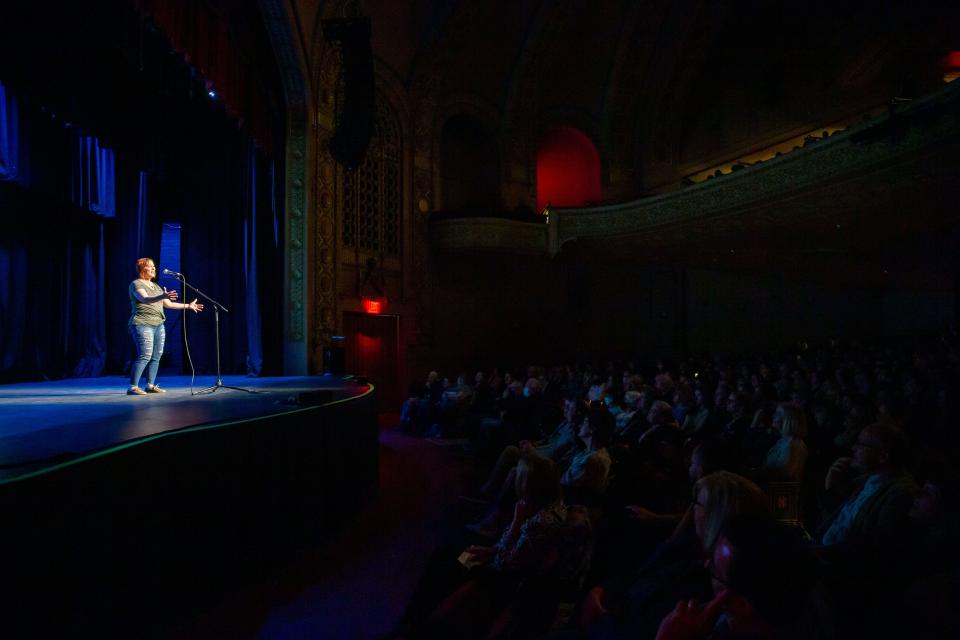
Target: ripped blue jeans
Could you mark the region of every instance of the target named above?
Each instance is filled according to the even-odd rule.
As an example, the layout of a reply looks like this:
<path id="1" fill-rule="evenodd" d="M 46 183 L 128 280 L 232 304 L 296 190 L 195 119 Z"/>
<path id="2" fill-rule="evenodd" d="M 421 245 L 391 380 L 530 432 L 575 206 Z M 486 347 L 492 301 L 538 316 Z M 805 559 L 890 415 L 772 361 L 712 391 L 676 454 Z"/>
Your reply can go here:
<path id="1" fill-rule="evenodd" d="M 165 342 L 165 326 L 161 324 L 157 326 L 139 325 L 131 325 L 130 330 L 138 352 L 138 356 L 131 366 L 130 386 L 138 386 L 145 368 L 147 372 L 147 386 L 154 385 Z"/>

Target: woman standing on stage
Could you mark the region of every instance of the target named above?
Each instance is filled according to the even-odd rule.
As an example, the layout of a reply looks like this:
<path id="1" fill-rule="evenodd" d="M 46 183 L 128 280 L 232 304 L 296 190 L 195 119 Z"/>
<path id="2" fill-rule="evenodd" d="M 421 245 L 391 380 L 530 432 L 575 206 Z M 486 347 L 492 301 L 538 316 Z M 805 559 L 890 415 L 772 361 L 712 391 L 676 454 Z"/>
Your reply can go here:
<path id="1" fill-rule="evenodd" d="M 141 258 L 136 262 L 139 278 L 129 284 L 129 295 L 133 311 L 128 324 L 139 355 L 131 367 L 130 387 L 127 392 L 128 395 L 145 395 L 149 393 L 166 393 L 154 383 L 165 343 L 164 309 L 190 309 L 196 312 L 202 311 L 203 305 L 198 303 L 196 299 L 188 304 L 174 302 L 178 299 L 176 290 L 168 291 L 152 281 L 156 276 L 156 266 L 150 258 Z M 146 390 L 139 388 L 139 382 L 145 368 L 147 372 Z"/>

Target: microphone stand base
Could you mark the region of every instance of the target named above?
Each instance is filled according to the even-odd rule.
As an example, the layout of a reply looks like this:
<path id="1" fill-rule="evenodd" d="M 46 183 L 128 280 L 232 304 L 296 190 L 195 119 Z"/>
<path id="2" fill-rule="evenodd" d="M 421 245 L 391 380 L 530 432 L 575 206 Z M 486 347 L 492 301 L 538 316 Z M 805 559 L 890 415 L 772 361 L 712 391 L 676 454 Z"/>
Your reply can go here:
<path id="1" fill-rule="evenodd" d="M 266 393 L 263 391 L 254 390 L 233 386 L 223 384 L 222 380 L 218 379 L 215 384 L 207 388 L 192 392 L 192 395 L 197 395 L 212 394 L 221 389 L 230 389 L 245 392 L 251 394 L 257 394 Z"/>

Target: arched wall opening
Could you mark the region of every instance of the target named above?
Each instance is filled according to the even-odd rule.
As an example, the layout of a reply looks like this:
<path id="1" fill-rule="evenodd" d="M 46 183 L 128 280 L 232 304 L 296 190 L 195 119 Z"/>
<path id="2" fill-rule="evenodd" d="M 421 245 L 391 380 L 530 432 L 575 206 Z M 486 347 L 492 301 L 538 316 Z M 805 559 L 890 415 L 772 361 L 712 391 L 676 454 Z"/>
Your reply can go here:
<path id="1" fill-rule="evenodd" d="M 551 129 L 544 135 L 537 153 L 537 207 L 540 212 L 548 204 L 559 207 L 570 207 L 585 206 L 601 201 L 600 159 L 597 150 L 590 138 L 580 131 L 572 127 L 564 126 Z"/>
<path id="2" fill-rule="evenodd" d="M 465 115 L 455 115 L 446 122 L 442 130 L 441 143 L 442 208 L 447 211 L 478 209 L 488 213 L 500 207 L 500 165 L 497 145 L 494 137 L 480 121 L 473 117 Z"/>

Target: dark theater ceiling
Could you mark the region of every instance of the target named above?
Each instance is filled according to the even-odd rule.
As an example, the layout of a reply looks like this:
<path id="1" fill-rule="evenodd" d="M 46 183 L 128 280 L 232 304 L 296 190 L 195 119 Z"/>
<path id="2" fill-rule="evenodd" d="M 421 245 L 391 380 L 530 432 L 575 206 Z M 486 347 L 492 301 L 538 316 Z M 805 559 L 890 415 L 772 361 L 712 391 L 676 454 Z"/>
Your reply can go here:
<path id="1" fill-rule="evenodd" d="M 475 95 L 504 111 L 517 101 L 533 101 L 541 107 L 564 109 L 600 122 L 620 111 L 630 112 L 659 102 L 683 113 L 712 105 L 687 103 L 701 98 L 704 90 L 716 91 L 716 81 L 739 77 L 742 84 L 763 84 L 765 101 L 779 103 L 794 92 L 816 88 L 839 103 L 877 83 L 881 76 L 900 83 L 909 75 L 919 84 L 929 80 L 918 76 L 939 53 L 955 32 L 958 9 L 927 0 L 909 3 L 875 0 L 832 1 L 704 0 L 371 0 L 344 2 L 292 0 L 306 57 L 315 63 L 322 38 L 322 19 L 366 14 L 372 21 L 372 50 L 380 65 L 409 88 L 420 74 L 430 74 L 442 80 L 445 91 Z"/>
<path id="2" fill-rule="evenodd" d="M 605 194 L 608 202 L 630 200 L 675 187 L 678 178 L 761 144 L 765 131 L 812 126 L 854 116 L 898 97 L 918 97 L 943 85 L 941 61 L 945 51 L 960 51 L 960 3 L 812 0 L 806 2 L 759 0 L 366 0 L 358 3 L 292 0 L 305 57 L 314 68 L 323 49 L 322 19 L 368 15 L 372 25 L 372 49 L 379 72 L 409 90 L 425 85 L 444 95 L 468 95 L 498 115 L 503 137 L 514 127 L 533 127 L 545 121 L 570 121 L 597 140 L 605 173 Z M 924 158 L 914 158 L 870 176 L 800 194 L 790 201 L 721 218 L 673 225 L 642 236 L 603 242 L 603 255 L 625 261 L 650 260 L 694 265 L 821 272 L 867 282 L 883 281 L 888 271 L 921 272 L 920 281 L 956 273 L 958 174 L 957 145 L 952 143 Z M 568 255 L 585 257 L 599 253 L 595 240 L 563 249 Z"/>

